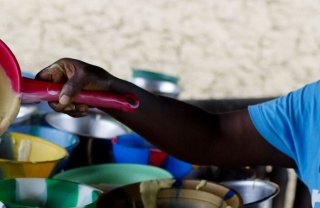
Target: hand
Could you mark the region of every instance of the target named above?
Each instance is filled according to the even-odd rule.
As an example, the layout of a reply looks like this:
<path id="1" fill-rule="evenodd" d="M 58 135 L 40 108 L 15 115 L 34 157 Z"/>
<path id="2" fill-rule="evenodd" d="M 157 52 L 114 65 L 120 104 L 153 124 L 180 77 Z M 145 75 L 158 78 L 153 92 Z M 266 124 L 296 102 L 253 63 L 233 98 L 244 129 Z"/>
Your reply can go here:
<path id="1" fill-rule="evenodd" d="M 59 98 L 59 102 L 50 102 L 49 104 L 52 109 L 58 112 L 63 112 L 71 116 L 76 117 L 81 117 L 87 115 L 89 106 L 84 104 L 77 104 L 71 103 L 74 99 L 82 89 L 89 90 L 108 90 L 109 86 L 108 81 L 112 76 L 102 68 L 92 65 L 86 63 L 78 60 L 68 58 L 64 58 L 57 61 L 51 65 L 42 70 L 37 74 L 35 78 L 41 80 L 58 83 L 64 83 L 64 87 L 61 91 Z"/>

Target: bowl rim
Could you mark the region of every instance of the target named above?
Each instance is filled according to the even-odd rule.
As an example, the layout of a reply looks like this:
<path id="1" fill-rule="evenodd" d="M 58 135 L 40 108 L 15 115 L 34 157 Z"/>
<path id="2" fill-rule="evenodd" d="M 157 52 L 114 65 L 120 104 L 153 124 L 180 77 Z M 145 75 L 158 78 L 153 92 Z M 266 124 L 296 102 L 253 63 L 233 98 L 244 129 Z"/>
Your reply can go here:
<path id="1" fill-rule="evenodd" d="M 234 190 L 222 184 L 215 182 L 205 180 L 207 184 L 198 190 L 204 192 L 215 195 L 222 199 L 224 203 L 229 200 L 233 200 L 231 203 L 233 202 L 238 204 L 238 206 L 233 208 L 239 208 L 243 206 L 243 200 L 240 194 Z M 112 204 L 114 199 L 119 200 L 120 195 L 125 196 L 131 197 L 130 199 L 134 200 L 135 198 L 139 198 L 141 201 L 139 187 L 141 182 L 135 183 L 116 188 L 106 193 L 102 194 L 98 201 L 98 207 L 104 207 Z M 173 185 L 173 187 L 169 190 L 185 188 L 187 190 L 196 190 L 197 185 L 203 180 L 189 179 L 183 179 L 181 180 L 177 179 Z M 227 192 L 222 195 L 223 191 L 219 191 L 222 193 L 212 193 L 207 191 L 214 187 L 219 187 Z M 158 196 L 161 196 L 162 192 L 166 192 L 166 189 L 161 189 L 158 194 Z M 134 196 L 130 196 L 130 194 L 134 194 Z M 123 198 L 120 199 L 124 200 Z"/>
<path id="2" fill-rule="evenodd" d="M 179 80 L 179 78 L 175 76 L 170 75 L 158 72 L 148 70 L 144 69 L 136 68 L 132 68 L 133 75 L 133 78 L 141 78 L 153 80 L 166 81 L 170 82 L 171 83 L 177 84 Z"/>
<path id="3" fill-rule="evenodd" d="M 54 111 L 46 114 L 45 117 L 46 122 L 52 127 L 59 130 L 73 134 L 74 134 L 81 137 L 87 137 L 96 139 L 109 140 L 118 135 L 116 135 L 112 137 L 99 137 L 93 136 L 84 132 L 78 132 L 64 128 L 59 125 L 56 124 L 52 119 L 58 116 L 58 117 L 72 119 L 88 119 L 88 123 L 90 120 L 94 120 L 93 117 L 98 116 L 107 120 L 115 123 L 123 130 L 124 134 L 128 133 L 132 130 L 125 125 L 118 121 L 108 114 L 103 112 L 98 112 L 90 110 L 87 116 L 79 118 L 75 118 L 63 113 Z"/>
<path id="4" fill-rule="evenodd" d="M 64 172 L 57 173 L 52 176 L 53 179 L 59 179 L 64 180 L 77 181 L 73 179 L 67 179 L 68 175 L 83 171 L 84 170 L 89 171 L 87 170 L 92 170 L 99 169 L 101 166 L 103 171 L 105 166 L 106 169 L 108 167 L 112 169 L 113 170 L 117 169 L 130 168 L 136 168 L 139 170 L 146 170 L 146 169 L 159 171 L 159 173 L 163 174 L 163 178 L 173 178 L 173 175 L 168 171 L 164 169 L 159 167 L 141 164 L 125 163 L 105 163 L 103 164 L 99 164 L 87 166 L 79 167 L 64 171 Z M 86 184 L 83 182 L 79 182 L 84 184 Z"/>
<path id="5" fill-rule="evenodd" d="M 73 149 L 80 144 L 80 139 L 78 135 L 68 132 L 60 130 L 51 126 L 35 125 L 30 125 L 20 124 L 16 124 L 18 125 L 13 125 L 9 127 L 7 131 L 10 130 L 9 132 L 20 133 L 18 129 L 16 130 L 18 131 L 12 130 L 9 129 L 15 129 L 20 127 L 25 128 L 31 128 L 29 129 L 35 128 L 39 128 L 45 130 L 51 130 L 60 132 L 67 135 L 70 135 L 75 141 L 74 143 L 66 147 L 62 147 L 64 148 L 68 149 L 66 150 Z M 47 141 L 49 141 L 48 140 L 39 136 L 31 135 L 32 134 L 27 134 L 28 135 L 38 137 Z M 21 134 L 25 134 L 26 133 L 23 133 Z M 49 142 L 51 142 L 50 140 Z"/>
<path id="6" fill-rule="evenodd" d="M 259 184 L 267 184 L 268 186 L 273 188 L 273 192 L 267 196 L 261 198 L 261 199 L 248 203 L 247 203 L 243 205 L 250 206 L 248 205 L 258 204 L 265 201 L 273 198 L 278 195 L 279 191 L 280 193 L 280 189 L 279 185 L 271 181 L 264 180 L 260 179 L 251 179 L 247 180 L 237 180 L 225 181 L 221 182 L 221 184 L 230 188 L 236 191 L 236 190 L 231 187 L 231 184 L 235 185 L 248 184 L 252 187 L 252 183 L 256 183 L 257 186 L 259 186 Z"/>
<path id="7" fill-rule="evenodd" d="M 69 155 L 68 151 L 64 148 L 54 143 L 48 141 L 39 137 L 34 136 L 20 133 L 14 132 L 7 132 L 8 134 L 12 135 L 24 135 L 28 136 L 28 138 L 32 137 L 32 139 L 36 141 L 40 141 L 45 143 L 50 146 L 53 146 L 58 149 L 62 152 L 63 152 L 63 156 L 59 158 L 51 160 L 37 161 L 22 161 L 12 160 L 0 158 L 0 162 L 7 162 L 13 164 L 38 164 L 52 162 L 58 162 L 63 160 L 69 157 Z"/>
<path id="8" fill-rule="evenodd" d="M 84 187 L 89 189 L 93 192 L 97 194 L 97 199 L 92 201 L 92 202 L 84 206 L 87 206 L 91 204 L 96 203 L 97 203 L 100 197 L 103 193 L 102 191 L 96 188 L 89 185 L 73 181 L 69 181 L 60 179 L 48 178 L 34 177 L 28 177 L 24 178 L 16 178 L 4 179 L 0 181 L 0 185 L 3 183 L 7 183 L 7 182 L 15 180 L 34 181 L 44 180 L 47 181 L 55 181 L 62 185 L 63 184 L 70 184 L 80 186 L 80 187 Z M 18 205 L 24 207 L 30 207 L 27 205 L 20 205 L 16 203 L 10 202 L 5 200 L 1 200 L 2 203 L 7 204 L 14 205 Z M 58 186 L 60 187 L 58 188 L 64 188 L 62 187 Z"/>

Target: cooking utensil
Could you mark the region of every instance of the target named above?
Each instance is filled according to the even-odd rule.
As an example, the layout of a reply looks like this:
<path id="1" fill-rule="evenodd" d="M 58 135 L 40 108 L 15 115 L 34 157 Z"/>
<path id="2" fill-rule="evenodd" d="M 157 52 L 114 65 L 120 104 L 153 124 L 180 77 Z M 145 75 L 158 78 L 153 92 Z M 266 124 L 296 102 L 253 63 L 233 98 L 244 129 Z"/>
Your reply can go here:
<path id="1" fill-rule="evenodd" d="M 269 181 L 259 180 L 238 180 L 233 181 L 228 181 L 222 182 L 220 183 L 238 192 L 242 198 L 243 200 L 243 207 L 248 208 L 268 208 L 272 207 L 272 202 L 274 197 L 278 194 L 280 190 L 278 185 Z"/>
<path id="2" fill-rule="evenodd" d="M 133 71 L 133 75 L 131 79 L 129 81 L 138 86 L 158 95 L 166 96 L 174 98 L 178 98 L 179 95 L 181 91 L 180 85 L 179 87 L 178 83 L 179 79 L 176 77 L 160 73 L 149 71 L 148 70 L 136 69 L 134 67 Z"/>
<path id="3" fill-rule="evenodd" d="M 113 162 L 112 156 L 111 143 L 111 139 L 117 136 L 128 133 L 129 129 L 124 125 L 113 118 L 107 114 L 103 112 L 89 111 L 89 114 L 87 116 L 79 118 L 75 118 L 62 113 L 54 112 L 46 114 L 45 119 L 47 123 L 57 129 L 78 135 L 80 139 L 80 144 L 74 151 L 67 168 L 72 168 L 87 165 L 97 164 L 109 162 Z"/>
<path id="4" fill-rule="evenodd" d="M 44 117 L 47 123 L 57 129 L 90 138 L 94 138 L 105 139 L 110 140 L 115 137 L 129 132 L 128 128 L 107 114 L 103 113 L 98 113 L 90 111 L 86 117 L 75 118 L 68 115 L 62 113 L 54 112 L 49 113 Z"/>
<path id="5" fill-rule="evenodd" d="M 42 101 L 58 101 L 60 92 L 64 84 L 56 83 L 46 82 L 24 77 L 21 76 L 21 71 L 18 63 L 14 55 L 9 48 L 4 42 L 0 40 L 0 65 L 4 72 L 0 73 L 0 76 L 7 76 L 11 83 L 11 88 L 12 92 L 16 94 L 19 98 L 22 103 L 32 103 Z M 98 107 L 113 108 L 120 109 L 126 112 L 131 112 L 137 109 L 139 105 L 139 101 L 135 96 L 131 94 L 119 95 L 98 91 L 93 91 L 83 90 L 74 100 L 75 103 L 80 103 L 87 104 L 91 106 Z M 5 110 L 12 112 L 10 115 L 15 117 L 18 113 L 21 104 L 17 102 L 11 105 Z M 11 124 L 7 122 L 6 124 L 0 123 L 0 135 Z M 5 100 L 1 100 L 1 102 L 6 102 Z M 4 118 L 0 118 L 0 121 Z"/>

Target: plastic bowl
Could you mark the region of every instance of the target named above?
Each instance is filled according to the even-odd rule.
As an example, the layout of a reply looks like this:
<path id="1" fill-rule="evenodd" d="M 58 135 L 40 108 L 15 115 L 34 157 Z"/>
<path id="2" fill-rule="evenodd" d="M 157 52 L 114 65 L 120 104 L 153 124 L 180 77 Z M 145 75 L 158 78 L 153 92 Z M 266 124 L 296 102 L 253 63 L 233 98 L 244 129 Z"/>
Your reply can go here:
<path id="1" fill-rule="evenodd" d="M 13 125 L 8 128 L 7 132 L 16 132 L 30 135 L 38 137 L 54 143 L 64 148 L 68 151 L 69 157 L 60 163 L 57 169 L 57 170 L 61 170 L 62 169 L 67 165 L 68 161 L 72 154 L 73 150 L 79 143 L 80 142 L 79 137 L 73 134 L 59 130 L 54 128 L 41 126 L 19 125 Z"/>
<path id="2" fill-rule="evenodd" d="M 239 194 L 223 185 L 211 182 L 206 182 L 201 188 L 197 189 L 197 188 L 201 181 L 195 180 L 177 180 L 171 188 L 160 189 L 156 196 L 157 206 L 159 208 L 169 207 L 180 208 L 178 207 L 185 208 L 228 208 L 226 207 L 238 208 L 242 207 L 242 199 Z M 135 183 L 115 189 L 105 194 L 102 194 L 98 201 L 98 207 L 103 207 L 122 208 L 131 207 L 142 208 L 142 201 L 140 191 L 140 183 Z"/>
<path id="3" fill-rule="evenodd" d="M 156 179 L 167 178 L 172 178 L 172 175 L 167 171 L 163 169 L 146 165 L 132 164 L 101 164 L 99 165 L 93 165 L 84 167 L 76 168 L 69 170 L 57 174 L 52 178 L 67 180 L 89 185 L 97 188 L 105 192 L 109 191 L 120 186 L 122 186 L 138 182 Z"/>
<path id="4" fill-rule="evenodd" d="M 175 178 L 180 179 L 187 175 L 192 169 L 192 164 L 185 162 L 167 154 L 157 149 L 148 142 L 142 137 L 135 133 L 132 133 L 123 135 L 117 137 L 112 140 L 112 147 L 114 159 L 116 163 L 131 163 L 149 165 L 155 166 L 163 168 L 171 173 Z"/>
<path id="5" fill-rule="evenodd" d="M 37 177 L 46 178 L 51 176 L 55 171 L 59 163 L 63 160 L 68 157 L 68 152 L 63 148 L 58 145 L 37 137 L 19 133 L 10 132 L 6 132 L 1 136 L 0 151 L 0 179 L 20 178 L 33 177 Z M 19 147 L 23 140 L 31 141 L 31 147 L 30 154 L 26 154 L 28 155 L 27 161 L 19 161 L 18 159 Z"/>
<path id="6" fill-rule="evenodd" d="M 6 206 L 11 207 L 51 207 L 68 208 L 83 207 L 90 208 L 96 207 L 97 201 L 99 197 L 102 192 L 89 186 L 73 182 L 53 179 L 37 178 L 19 178 L 15 179 L 11 179 L 0 181 L 0 199 Z"/>

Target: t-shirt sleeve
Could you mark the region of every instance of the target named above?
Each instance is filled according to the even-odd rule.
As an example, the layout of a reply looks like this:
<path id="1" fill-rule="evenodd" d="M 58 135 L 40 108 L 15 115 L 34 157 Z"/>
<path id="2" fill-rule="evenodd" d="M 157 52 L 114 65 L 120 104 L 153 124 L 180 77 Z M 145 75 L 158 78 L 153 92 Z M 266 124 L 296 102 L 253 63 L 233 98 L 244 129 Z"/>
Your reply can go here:
<path id="1" fill-rule="evenodd" d="M 319 112 L 320 106 L 319 98 L 320 90 L 320 82 L 315 82 L 279 98 L 259 104 L 250 106 L 248 108 L 251 119 L 256 128 L 265 139 L 275 147 L 295 160 L 300 170 L 306 167 L 314 157 L 318 155 L 318 148 L 320 144 L 320 135 L 319 131 L 320 127 L 320 116 Z"/>

